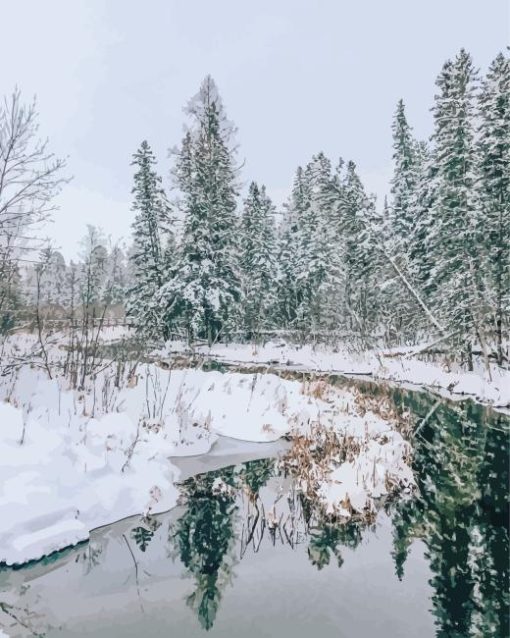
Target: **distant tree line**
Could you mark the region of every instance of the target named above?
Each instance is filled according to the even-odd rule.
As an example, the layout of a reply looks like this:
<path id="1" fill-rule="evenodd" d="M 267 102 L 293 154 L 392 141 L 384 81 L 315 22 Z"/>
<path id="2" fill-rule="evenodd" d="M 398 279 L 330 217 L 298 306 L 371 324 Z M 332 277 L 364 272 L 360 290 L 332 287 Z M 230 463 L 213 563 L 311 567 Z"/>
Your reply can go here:
<path id="1" fill-rule="evenodd" d="M 50 246 L 43 248 L 34 262 L 25 264 L 21 271 L 22 283 L 20 297 L 28 318 L 31 310 L 37 305 L 52 319 L 67 319 L 72 308 L 78 316 L 85 307 L 95 307 L 98 314 L 105 305 L 111 308 L 118 306 L 119 319 L 124 317 L 124 306 L 127 290 L 129 289 L 130 267 L 129 251 L 117 244 L 112 245 L 99 228 L 89 225 L 86 234 L 80 242 L 80 250 L 76 259 L 66 262 L 61 252 Z"/>

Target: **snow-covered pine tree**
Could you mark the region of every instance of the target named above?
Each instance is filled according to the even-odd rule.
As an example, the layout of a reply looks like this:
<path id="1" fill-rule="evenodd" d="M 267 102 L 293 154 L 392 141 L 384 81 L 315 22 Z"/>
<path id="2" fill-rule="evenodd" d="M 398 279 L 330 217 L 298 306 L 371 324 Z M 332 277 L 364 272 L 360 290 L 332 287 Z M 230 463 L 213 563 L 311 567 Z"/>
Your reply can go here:
<path id="1" fill-rule="evenodd" d="M 241 223 L 241 263 L 243 294 L 243 327 L 248 338 L 257 338 L 261 329 L 271 328 L 274 317 L 276 302 L 276 252 L 274 219 L 275 215 L 275 208 L 266 193 L 265 185 L 260 187 L 253 181 L 249 188 L 249 192 L 244 204 Z"/>
<path id="2" fill-rule="evenodd" d="M 418 180 L 417 144 L 412 135 L 412 130 L 407 121 L 403 99 L 398 102 L 392 127 L 393 139 L 393 153 L 394 171 L 391 183 L 392 205 L 392 222 L 393 238 L 398 247 L 399 252 L 407 253 L 407 242 L 414 225 L 413 199 Z"/>
<path id="3" fill-rule="evenodd" d="M 303 185 L 302 180 L 303 172 L 300 166 L 296 173 L 291 194 L 288 201 L 283 206 L 283 216 L 277 231 L 277 249 L 278 307 L 278 322 L 281 327 L 286 330 L 291 328 L 296 320 L 298 303 L 296 282 L 297 264 L 297 248 L 299 241 L 299 230 L 297 210 L 303 195 Z"/>
<path id="4" fill-rule="evenodd" d="M 41 303 L 48 308 L 52 306 L 62 306 L 64 302 L 66 281 L 66 266 L 64 257 L 60 252 L 50 248 L 45 251 L 44 259 L 45 265 L 41 279 Z"/>
<path id="5" fill-rule="evenodd" d="M 95 320 L 100 312 L 105 294 L 107 279 L 107 268 L 108 254 L 106 246 L 107 241 L 101 229 L 91 225 L 87 225 L 87 232 L 81 241 L 80 260 L 78 266 L 78 288 L 79 302 L 84 320 Z"/>
<path id="6" fill-rule="evenodd" d="M 311 251 L 311 243 L 305 239 L 310 239 L 312 224 L 310 215 L 311 197 L 309 175 L 302 167 L 297 167 L 291 194 L 288 201 L 284 206 L 284 214 L 281 226 L 279 230 L 278 268 L 279 272 L 279 287 L 278 296 L 280 304 L 280 312 L 283 328 L 288 329 L 306 331 L 308 326 L 308 321 L 306 316 L 308 285 L 308 273 Z"/>
<path id="7" fill-rule="evenodd" d="M 342 257 L 339 239 L 338 210 L 340 206 L 338 186 L 333 176 L 330 160 L 321 152 L 314 156 L 308 165 L 306 171 L 310 189 L 310 207 L 306 227 L 308 232 L 302 234 L 302 240 L 309 244 L 308 283 L 308 305 L 307 312 L 311 326 L 316 331 L 335 329 L 338 325 L 339 306 L 341 297 L 342 267 L 341 261 Z"/>
<path id="8" fill-rule="evenodd" d="M 64 306 L 67 295 L 66 290 L 67 274 L 65 260 L 61 253 L 49 246 L 41 250 L 38 263 L 34 266 L 29 266 L 25 272 L 25 279 L 23 287 L 24 291 L 25 303 L 32 306 L 37 303 L 48 310 L 51 316 L 51 307 L 56 310 L 55 306 Z"/>
<path id="9" fill-rule="evenodd" d="M 343 189 L 341 202 L 340 219 L 342 238 L 343 267 L 344 273 L 343 314 L 346 328 L 367 344 L 374 335 L 380 321 L 380 294 L 378 276 L 380 268 L 380 251 L 376 240 L 382 240 L 383 228 L 381 217 L 377 215 L 373 198 L 368 197 L 357 173 L 355 162 L 349 161 L 344 175 L 340 177 Z"/>
<path id="10" fill-rule="evenodd" d="M 510 308 L 510 60 L 500 53 L 492 63 L 482 85 L 479 101 L 479 170 L 478 193 L 479 204 L 482 212 L 481 231 L 484 239 L 483 272 L 488 279 L 486 290 L 490 293 L 491 324 L 495 326 L 498 363 L 503 363 L 503 346 L 505 331 L 508 335 Z"/>
<path id="11" fill-rule="evenodd" d="M 147 141 L 143 141 L 139 149 L 133 156 L 132 164 L 135 168 L 132 209 L 135 213 L 135 218 L 132 226 L 134 243 L 130 257 L 134 282 L 128 293 L 127 314 L 133 322 L 137 331 L 153 338 L 168 336 L 169 325 L 165 323 L 158 294 L 167 277 L 164 249 L 162 245 L 166 236 L 171 235 L 170 224 L 170 207 L 162 186 L 162 181 L 155 169 L 156 159 L 152 150 Z"/>
<path id="12" fill-rule="evenodd" d="M 182 318 L 189 338 L 204 337 L 211 343 L 232 330 L 238 321 L 241 286 L 238 260 L 239 222 L 236 212 L 237 185 L 235 171 L 235 148 L 233 144 L 235 129 L 227 120 L 220 96 L 212 78 L 208 75 L 203 82 L 197 95 L 189 102 L 187 110 L 191 123 L 177 156 L 175 171 L 177 185 L 182 195 L 182 206 L 184 213 L 184 230 L 176 264 L 169 281 L 162 287 L 161 296 L 165 303 L 167 316 L 171 319 Z"/>
<path id="13" fill-rule="evenodd" d="M 478 214 L 474 184 L 476 176 L 477 161 L 474 135 L 475 99 L 477 76 L 470 55 L 462 49 L 454 61 L 446 61 L 436 83 L 439 89 L 433 109 L 434 119 L 433 148 L 431 184 L 433 188 L 430 233 L 428 237 L 428 245 L 431 267 L 427 283 L 430 298 L 443 324 L 458 335 L 471 366 L 471 342 L 476 338 L 481 338 L 479 315 L 482 311 L 478 275 L 478 259 L 480 243 Z"/>
<path id="14" fill-rule="evenodd" d="M 111 249 L 108 256 L 107 269 L 108 288 L 106 292 L 108 304 L 115 305 L 119 305 L 124 303 L 127 291 L 126 260 L 123 249 L 116 243 Z"/>
<path id="15" fill-rule="evenodd" d="M 381 270 L 380 274 L 381 284 L 381 310 L 380 319 L 385 331 L 385 342 L 392 345 L 400 340 L 402 334 L 401 327 L 407 325 L 407 313 L 408 293 L 388 259 L 381 261 Z M 393 226 L 393 217 L 388 198 L 385 195 L 381 212 L 379 241 L 381 242 L 381 248 L 394 258 L 400 255 L 396 247 L 398 243 Z M 378 253 L 377 258 L 382 257 Z"/>
<path id="16" fill-rule="evenodd" d="M 414 223 L 408 241 L 408 272 L 411 279 L 419 290 L 425 297 L 434 261 L 429 246 L 434 230 L 435 220 L 432 214 L 433 203 L 436 192 L 435 181 L 437 170 L 426 141 L 420 141 L 417 146 L 418 166 L 418 179 L 412 203 L 412 208 L 414 212 Z M 422 323 L 418 321 L 414 324 L 418 326 Z"/>
<path id="17" fill-rule="evenodd" d="M 391 184 L 392 206 L 382 213 L 385 220 L 385 249 L 405 277 L 415 288 L 419 290 L 419 274 L 422 267 L 423 245 L 421 241 L 415 241 L 424 228 L 424 219 L 420 221 L 420 212 L 426 215 L 428 211 L 422 211 L 426 199 L 424 189 L 428 188 L 428 182 L 424 177 L 426 153 L 426 145 L 415 140 L 412 134 L 412 129 L 408 123 L 403 100 L 399 100 L 392 127 L 393 139 L 393 155 L 394 169 Z M 384 304 L 387 338 L 393 342 L 410 342 L 415 339 L 420 323 L 417 319 L 424 313 L 416 300 L 393 267 L 387 261 L 384 278 L 384 294 L 388 302 Z"/>
<path id="18" fill-rule="evenodd" d="M 322 152 L 312 158 L 305 168 L 298 167 L 289 201 L 285 207 L 285 214 L 280 231 L 279 252 L 279 297 L 285 326 L 299 331 L 302 338 L 338 327 L 339 301 L 341 270 L 341 254 L 338 243 L 339 232 L 338 217 L 338 186 L 332 174 L 330 162 Z"/>
<path id="19" fill-rule="evenodd" d="M 0 254 L 0 335 L 4 335 L 15 326 L 22 304 L 21 275 L 17 260 L 6 258 Z M 5 255 L 10 251 L 6 250 Z"/>

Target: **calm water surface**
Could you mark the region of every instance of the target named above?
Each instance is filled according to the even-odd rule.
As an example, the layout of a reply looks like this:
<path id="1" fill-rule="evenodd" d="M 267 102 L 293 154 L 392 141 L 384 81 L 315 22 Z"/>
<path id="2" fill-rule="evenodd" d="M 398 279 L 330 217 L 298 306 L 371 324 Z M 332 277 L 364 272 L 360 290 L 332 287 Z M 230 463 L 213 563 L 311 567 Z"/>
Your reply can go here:
<path id="1" fill-rule="evenodd" d="M 372 396 L 385 393 L 400 410 L 410 410 L 417 429 L 413 466 L 418 487 L 417 494 L 381 504 L 376 520 L 341 524 L 328 521 L 313 503 L 304 499 L 296 490 L 296 479 L 285 474 L 274 453 L 270 456 L 192 476 L 182 483 L 180 505 L 170 512 L 149 520 L 133 518 L 93 532 L 90 542 L 21 569 L 0 571 L 0 623 L 10 636 L 135 638 L 171 636 L 274 637 L 316 638 L 507 637 L 509 633 L 509 559 L 508 500 L 509 418 L 468 402 L 450 403 L 428 394 L 361 385 L 362 390 Z"/>

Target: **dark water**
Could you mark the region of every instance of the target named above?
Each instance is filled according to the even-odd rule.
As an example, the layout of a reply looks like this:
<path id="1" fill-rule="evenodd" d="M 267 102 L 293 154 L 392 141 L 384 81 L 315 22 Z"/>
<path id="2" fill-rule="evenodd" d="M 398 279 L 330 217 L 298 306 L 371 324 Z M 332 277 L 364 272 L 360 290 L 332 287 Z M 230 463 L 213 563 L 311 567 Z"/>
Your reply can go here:
<path id="1" fill-rule="evenodd" d="M 21 570 L 0 572 L 0 624 L 10 636 L 39 636 L 158 637 L 163 636 L 292 637 L 507 637 L 509 633 L 509 418 L 468 402 L 451 403 L 427 394 L 366 386 L 362 390 L 372 396 L 385 393 L 399 410 L 410 410 L 415 426 L 413 470 L 419 488 L 414 496 L 382 503 L 375 520 L 339 524 L 328 520 L 314 503 L 304 499 L 296 489 L 295 477 L 287 475 L 275 457 L 259 459 L 192 477 L 182 483 L 180 505 L 169 513 L 150 520 L 131 519 L 94 532 L 89 543 Z"/>

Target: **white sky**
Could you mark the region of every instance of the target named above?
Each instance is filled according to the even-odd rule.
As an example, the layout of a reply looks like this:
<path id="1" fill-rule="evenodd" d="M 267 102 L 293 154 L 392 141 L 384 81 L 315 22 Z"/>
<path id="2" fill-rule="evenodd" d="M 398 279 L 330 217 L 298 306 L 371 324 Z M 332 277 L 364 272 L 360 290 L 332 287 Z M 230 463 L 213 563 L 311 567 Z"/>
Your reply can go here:
<path id="1" fill-rule="evenodd" d="M 131 155 L 146 137 L 158 155 L 162 176 L 168 186 L 168 148 L 180 142 L 184 117 L 182 109 L 208 72 L 215 78 L 228 113 L 239 129 L 240 159 L 246 161 L 242 174 L 244 182 L 254 179 L 264 183 L 277 205 L 287 197 L 296 166 L 307 162 L 312 154 L 322 150 L 336 163 L 339 156 L 356 161 L 367 188 L 383 197 L 391 171 L 391 121 L 397 100 L 403 96 L 416 135 L 427 138 L 431 131 L 430 108 L 435 90 L 434 81 L 444 61 L 466 47 L 482 71 L 508 43 L 510 30 L 510 5 L 508 0 L 266 0 L 247 2 L 236 0 L 1 0 L 0 94 L 7 94 L 18 84 L 27 100 L 37 94 L 42 135 L 49 136 L 52 150 L 69 157 L 69 173 L 75 177 L 58 199 L 61 206 L 49 231 L 67 258 L 74 256 L 87 223 L 99 225 L 115 239 L 129 236 L 133 214 L 130 210 L 132 177 Z"/>

